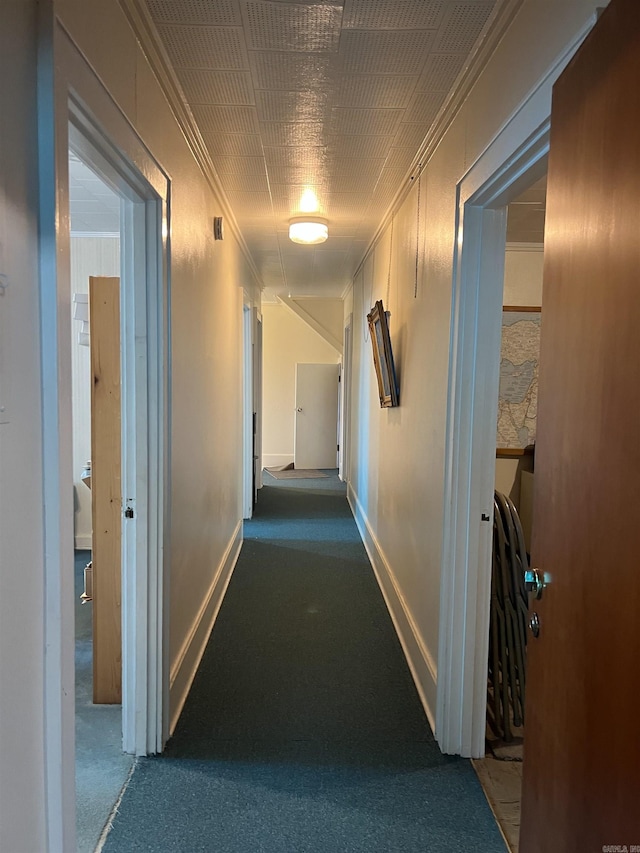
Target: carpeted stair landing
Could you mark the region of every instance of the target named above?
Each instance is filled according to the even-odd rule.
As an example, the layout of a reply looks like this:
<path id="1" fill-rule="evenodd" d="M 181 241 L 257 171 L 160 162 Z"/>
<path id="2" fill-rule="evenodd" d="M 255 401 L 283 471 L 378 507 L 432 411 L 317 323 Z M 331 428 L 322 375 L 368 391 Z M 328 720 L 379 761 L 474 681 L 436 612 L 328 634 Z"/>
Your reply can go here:
<path id="1" fill-rule="evenodd" d="M 243 548 L 226 597 L 179 724 L 162 757 L 139 760 L 104 848 L 107 853 L 141 851 L 235 853 L 396 853 L 504 852 L 504 844 L 469 761 L 441 755 L 434 741 L 339 481 L 334 476 L 312 483 L 284 481 L 262 488 L 254 520 L 246 524 Z"/>

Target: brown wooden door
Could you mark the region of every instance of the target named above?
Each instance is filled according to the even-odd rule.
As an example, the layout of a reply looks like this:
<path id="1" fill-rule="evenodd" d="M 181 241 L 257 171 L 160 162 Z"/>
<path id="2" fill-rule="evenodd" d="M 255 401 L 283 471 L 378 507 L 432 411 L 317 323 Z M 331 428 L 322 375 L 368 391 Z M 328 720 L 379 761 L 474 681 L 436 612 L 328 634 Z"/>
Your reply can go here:
<path id="1" fill-rule="evenodd" d="M 121 531 L 122 509 L 121 464 L 121 402 L 119 278 L 91 277 L 90 282 L 90 339 L 92 384 L 91 395 L 92 508 L 93 624 L 93 699 L 95 703 L 118 704 L 122 699 L 121 579 Z"/>
<path id="2" fill-rule="evenodd" d="M 552 577 L 540 600 L 531 605 L 540 618 L 540 636 L 529 641 L 526 723 L 520 853 L 579 853 L 640 844 L 640 552 L 638 546 L 640 517 L 640 5 L 638 0 L 613 0 L 554 89 L 549 170 L 534 509 L 533 563 Z"/>

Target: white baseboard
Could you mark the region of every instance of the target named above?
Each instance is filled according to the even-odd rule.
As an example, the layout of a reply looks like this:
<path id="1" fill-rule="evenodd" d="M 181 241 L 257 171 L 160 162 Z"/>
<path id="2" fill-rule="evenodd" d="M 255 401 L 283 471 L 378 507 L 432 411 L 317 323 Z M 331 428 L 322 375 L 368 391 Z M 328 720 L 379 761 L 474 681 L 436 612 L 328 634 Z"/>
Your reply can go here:
<path id="1" fill-rule="evenodd" d="M 418 693 L 431 728 L 435 733 L 435 726 L 437 695 L 437 666 L 425 645 L 401 590 L 396 577 L 380 546 L 354 490 L 349 483 L 347 490 L 347 497 L 355 520 L 402 647 Z"/>
<path id="2" fill-rule="evenodd" d="M 183 644 L 179 654 L 170 671 L 170 716 L 169 735 L 173 733 L 194 679 L 212 630 L 238 558 L 242 542 L 242 522 L 239 522 L 229 543 L 203 603 Z"/>
<path id="3" fill-rule="evenodd" d="M 75 536 L 75 550 L 90 550 L 92 547 L 92 535 L 88 534 L 84 535 L 79 534 Z"/>
<path id="4" fill-rule="evenodd" d="M 265 468 L 286 465 L 294 462 L 293 454 L 269 454 L 263 453 L 262 461 Z"/>

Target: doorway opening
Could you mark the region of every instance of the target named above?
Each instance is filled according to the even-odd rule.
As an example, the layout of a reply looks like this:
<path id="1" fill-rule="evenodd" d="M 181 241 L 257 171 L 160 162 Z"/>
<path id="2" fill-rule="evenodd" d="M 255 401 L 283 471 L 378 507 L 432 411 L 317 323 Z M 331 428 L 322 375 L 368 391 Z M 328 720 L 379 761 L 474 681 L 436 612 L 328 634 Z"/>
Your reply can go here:
<path id="1" fill-rule="evenodd" d="M 168 730 L 168 689 L 166 600 L 168 459 L 167 447 L 168 409 L 167 287 L 163 242 L 166 231 L 166 185 L 164 197 L 142 177 L 140 171 L 115 150 L 77 104 L 71 103 L 68 129 L 69 171 L 70 270 L 72 399 L 68 404 L 73 425 L 74 541 L 78 576 L 92 555 L 88 588 L 82 588 L 85 604 L 76 604 L 77 626 L 84 640 L 77 656 L 76 753 L 78 849 L 93 850 L 132 765 L 132 756 L 161 752 Z M 105 411 L 96 407 L 101 380 L 109 398 L 111 433 L 104 433 Z M 108 504 L 114 507 L 105 549 L 105 525 L 96 523 L 96 512 Z M 98 462 L 110 475 L 111 497 L 98 487 Z M 96 550 L 101 540 L 103 560 Z M 91 477 L 91 490 L 84 481 Z"/>
<path id="2" fill-rule="evenodd" d="M 262 319 L 257 307 L 251 307 L 250 300 L 247 296 L 243 308 L 243 488 L 242 495 L 243 519 L 250 520 L 257 502 L 259 490 L 262 486 L 261 446 L 262 402 Z"/>
<path id="3" fill-rule="evenodd" d="M 443 751 L 478 759 L 485 756 L 494 490 L 496 474 L 496 416 L 498 405 L 505 255 L 508 205 L 546 174 L 550 124 L 548 118 L 512 153 L 506 157 L 499 140 L 467 174 L 460 185 L 457 218 L 458 239 L 455 251 L 445 473 L 436 736 Z"/>
<path id="4" fill-rule="evenodd" d="M 532 506 L 538 402 L 538 372 L 542 295 L 546 174 L 508 204 L 507 213 L 503 295 L 496 439 L 495 482 L 489 636 L 489 673 L 487 695 L 487 746 L 485 759 L 475 759 L 474 766 L 512 852 L 518 849 L 523 748 L 526 729 L 524 708 L 526 685 L 526 660 L 528 601 L 524 574 L 528 567 L 531 550 Z"/>
<path id="5" fill-rule="evenodd" d="M 338 420 L 339 380 L 342 344 L 333 330 L 339 324 L 342 329 L 343 307 L 340 299 L 318 300 L 319 308 L 309 300 L 309 310 L 301 308 L 296 300 L 284 298 L 271 303 L 262 298 L 262 319 L 258 332 L 263 342 L 262 403 L 262 420 L 258 422 L 258 434 L 261 438 L 262 470 L 268 473 L 262 475 L 268 484 L 273 476 L 280 479 L 301 477 L 300 471 L 336 470 L 338 466 L 338 448 L 340 437 Z M 325 326 L 311 314 L 315 312 L 325 321 Z"/>
<path id="6" fill-rule="evenodd" d="M 252 314 L 250 305 L 244 304 L 243 309 L 243 519 L 251 519 L 253 513 L 255 489 L 255 426 L 256 416 L 253 399 L 253 389 L 254 383 L 253 372 Z"/>
<path id="7" fill-rule="evenodd" d="M 349 483 L 350 458 L 350 408 L 352 373 L 352 316 L 350 313 L 344 326 L 343 355 L 341 377 L 339 433 L 339 445 L 338 466 L 340 479 L 344 482 Z"/>
<path id="8" fill-rule="evenodd" d="M 111 457 L 120 447 L 120 440 L 95 448 L 93 375 L 96 357 L 96 340 L 106 333 L 113 336 L 118 363 L 120 355 L 120 329 L 95 328 L 99 316 L 94 314 L 94 329 L 89 322 L 90 277 L 109 276 L 115 283 L 121 276 L 121 197 L 74 152 L 69 150 L 70 270 L 72 301 L 72 395 L 74 510 L 74 602 L 75 626 L 76 814 L 77 848 L 81 853 L 95 849 L 101 831 L 130 771 L 134 759 L 122 750 L 121 662 L 122 658 L 121 612 L 110 613 L 113 602 L 100 601 L 102 618 L 107 617 L 108 630 L 106 636 L 94 618 L 92 553 L 94 545 L 92 531 L 95 506 L 103 501 L 104 489 L 92 490 L 92 463 L 99 454 L 98 469 L 104 464 L 116 468 Z M 97 570 L 110 580 L 120 581 L 120 559 L 98 562 Z M 96 641 L 102 650 L 99 659 L 93 654 Z M 114 548 L 120 552 L 119 529 Z M 120 417 L 118 396 L 117 422 Z"/>

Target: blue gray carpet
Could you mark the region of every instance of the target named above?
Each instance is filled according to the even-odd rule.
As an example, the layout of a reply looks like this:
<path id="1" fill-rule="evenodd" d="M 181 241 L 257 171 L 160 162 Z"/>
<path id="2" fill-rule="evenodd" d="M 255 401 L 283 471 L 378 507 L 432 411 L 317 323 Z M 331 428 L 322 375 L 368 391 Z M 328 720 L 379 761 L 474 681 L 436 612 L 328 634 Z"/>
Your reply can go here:
<path id="1" fill-rule="evenodd" d="M 122 713 L 120 705 L 93 705 L 92 603 L 81 605 L 80 596 L 84 587 L 84 567 L 91 557 L 91 551 L 75 551 L 75 663 L 76 713 L 75 719 L 76 741 L 76 853 L 93 853 L 106 823 L 133 764 L 133 757 L 122 752 Z"/>
<path id="2" fill-rule="evenodd" d="M 263 487 L 254 519 L 245 525 L 245 541 L 229 588 L 180 722 L 162 757 L 141 760 L 137 765 L 104 848 L 105 853 L 144 851 L 234 853 L 447 853 L 474 851 L 504 853 L 504 844 L 469 761 L 442 755 L 435 743 L 339 481 L 333 472 L 328 480 L 282 481 Z"/>

